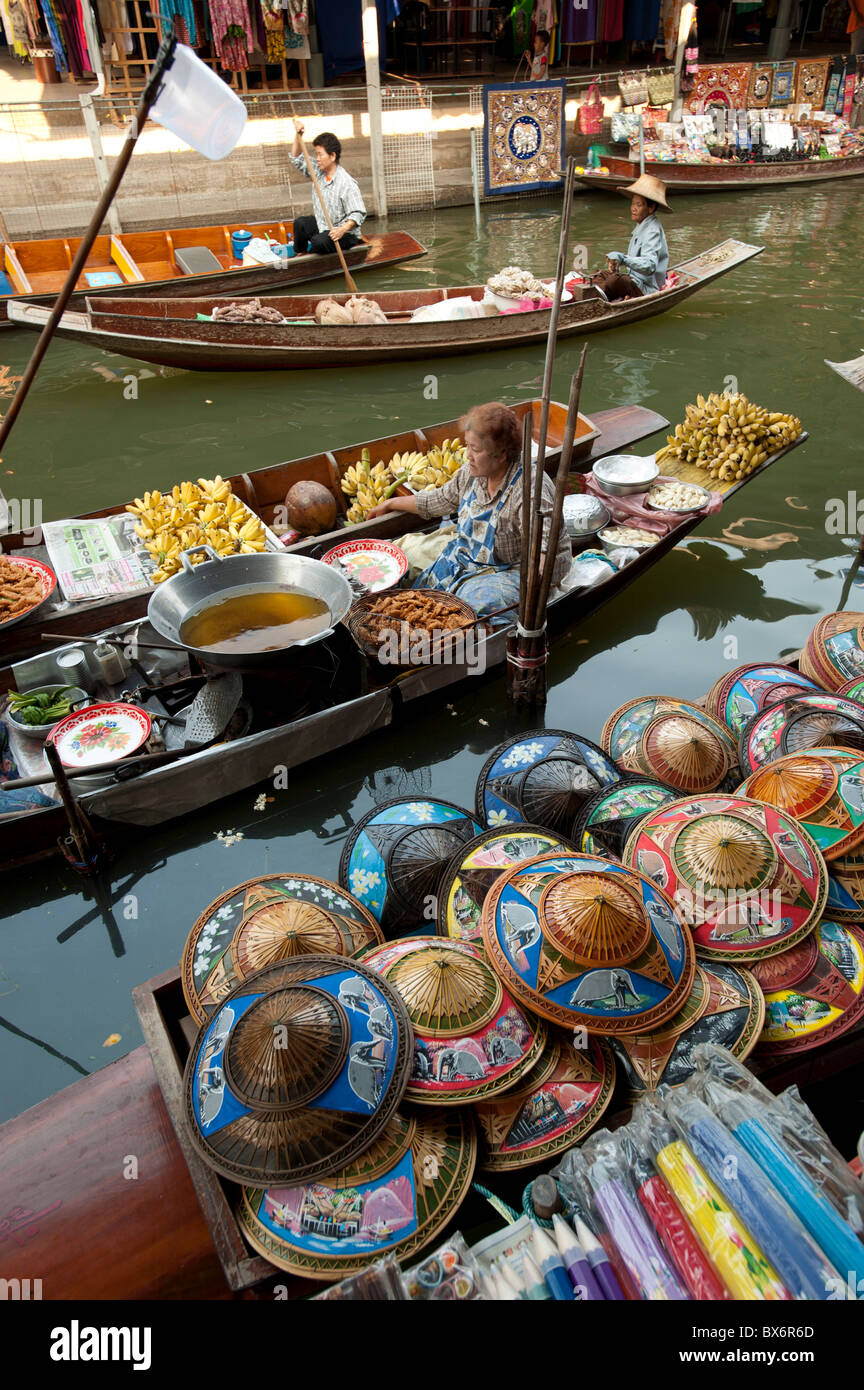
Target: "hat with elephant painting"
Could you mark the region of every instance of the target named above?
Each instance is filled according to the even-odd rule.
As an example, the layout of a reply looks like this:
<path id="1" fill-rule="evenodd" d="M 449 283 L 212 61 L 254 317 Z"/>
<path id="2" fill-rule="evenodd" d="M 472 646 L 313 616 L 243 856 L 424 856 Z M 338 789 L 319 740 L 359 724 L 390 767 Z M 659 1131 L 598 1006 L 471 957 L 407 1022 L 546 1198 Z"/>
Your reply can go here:
<path id="1" fill-rule="evenodd" d="M 402 997 L 414 1031 L 414 1059 L 405 1098 L 424 1105 L 460 1105 L 491 1097 L 514 1085 L 537 1061 L 543 1051 L 547 1030 L 544 1023 L 523 1011 L 493 971 L 480 944 L 432 936 L 414 935 L 364 950 L 362 963 L 377 973 Z"/>
<path id="2" fill-rule="evenodd" d="M 670 897 L 646 874 L 598 856 L 559 852 L 526 860 L 500 876 L 486 898 L 481 921 L 484 943 L 491 965 L 519 1004 L 558 1025 L 611 1035 L 658 1028 L 680 1008 L 693 985 L 695 956 L 692 934 Z"/>
<path id="3" fill-rule="evenodd" d="M 406 1089 L 413 1052 L 412 1027 L 401 998 L 383 979 L 348 957 L 309 955 L 283 960 L 253 973 L 231 990 L 198 1033 L 187 1062 L 184 1080 L 185 1119 L 193 1144 L 206 1162 L 224 1177 L 241 1182 L 290 1183 L 340 1170 L 368 1148 L 391 1119 Z"/>

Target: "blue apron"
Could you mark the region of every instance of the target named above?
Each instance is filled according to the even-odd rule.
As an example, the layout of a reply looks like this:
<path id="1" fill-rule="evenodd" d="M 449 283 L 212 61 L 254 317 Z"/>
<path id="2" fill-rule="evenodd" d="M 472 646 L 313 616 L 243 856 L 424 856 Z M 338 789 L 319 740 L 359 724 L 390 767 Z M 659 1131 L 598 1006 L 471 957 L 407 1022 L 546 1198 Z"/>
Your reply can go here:
<path id="1" fill-rule="evenodd" d="M 496 525 L 503 505 L 510 491 L 520 480 L 523 469 L 519 466 L 510 482 L 487 507 L 478 513 L 472 513 L 471 507 L 476 497 L 476 478 L 459 505 L 457 532 L 438 558 L 413 583 L 416 588 L 436 588 L 458 592 L 480 617 L 518 599 L 519 567 L 495 562 L 494 555 Z M 474 581 L 481 574 L 484 582 Z"/>

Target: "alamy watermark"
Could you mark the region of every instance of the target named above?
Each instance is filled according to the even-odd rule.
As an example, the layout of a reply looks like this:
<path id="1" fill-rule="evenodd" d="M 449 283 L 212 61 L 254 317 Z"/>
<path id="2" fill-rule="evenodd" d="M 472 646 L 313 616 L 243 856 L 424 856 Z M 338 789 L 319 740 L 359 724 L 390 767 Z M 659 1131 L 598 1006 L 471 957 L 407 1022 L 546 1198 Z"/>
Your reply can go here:
<path id="1" fill-rule="evenodd" d="M 463 629 L 412 628 L 405 620 L 393 627 L 380 630 L 378 637 L 378 660 L 381 664 L 404 667 L 415 666 L 465 666 L 470 674 L 482 674 L 486 668 L 486 637 L 474 626 Z"/>

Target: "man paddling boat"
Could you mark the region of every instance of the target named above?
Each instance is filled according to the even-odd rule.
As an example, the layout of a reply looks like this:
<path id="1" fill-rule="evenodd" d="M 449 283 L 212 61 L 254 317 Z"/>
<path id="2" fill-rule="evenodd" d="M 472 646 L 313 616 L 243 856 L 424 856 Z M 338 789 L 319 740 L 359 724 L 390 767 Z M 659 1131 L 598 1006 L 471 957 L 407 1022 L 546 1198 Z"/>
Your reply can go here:
<path id="1" fill-rule="evenodd" d="M 662 289 L 666 278 L 669 256 L 665 235 L 657 214 L 671 212 L 666 200 L 666 188 L 662 181 L 649 175 L 642 175 L 635 183 L 617 191 L 631 198 L 631 219 L 635 224 L 626 255 L 615 251 L 607 254 L 607 269 L 593 275 L 593 283 L 600 287 L 609 301 L 638 298 Z"/>
<path id="2" fill-rule="evenodd" d="M 334 254 L 337 240 L 344 251 L 358 244 L 360 240 L 358 233 L 367 215 L 362 196 L 356 182 L 341 165 L 342 144 L 334 134 L 326 132 L 314 138 L 312 153 L 319 172 L 313 179 L 300 144 L 305 128 L 301 122 L 294 120 L 295 136 L 290 157 L 291 162 L 304 176 L 313 180 L 313 214 L 295 219 L 293 234 L 295 253 Z M 323 196 L 333 228 L 332 235 L 319 196 Z"/>
<path id="3" fill-rule="evenodd" d="M 399 510 L 428 520 L 457 514 L 456 534 L 449 535 L 438 556 L 416 579 L 413 587 L 442 589 L 459 595 L 481 616 L 518 602 L 523 519 L 522 502 L 521 425 L 513 411 L 501 403 L 487 403 L 470 410 L 463 422 L 467 461 L 445 485 L 406 497 L 393 497 L 368 511 L 371 518 Z M 552 585 L 556 586 L 569 571 L 572 559 L 569 537 L 562 526 L 553 562 Z M 544 475 L 542 510 L 551 513 L 555 493 L 551 479 Z M 550 524 L 544 524 L 544 545 Z"/>

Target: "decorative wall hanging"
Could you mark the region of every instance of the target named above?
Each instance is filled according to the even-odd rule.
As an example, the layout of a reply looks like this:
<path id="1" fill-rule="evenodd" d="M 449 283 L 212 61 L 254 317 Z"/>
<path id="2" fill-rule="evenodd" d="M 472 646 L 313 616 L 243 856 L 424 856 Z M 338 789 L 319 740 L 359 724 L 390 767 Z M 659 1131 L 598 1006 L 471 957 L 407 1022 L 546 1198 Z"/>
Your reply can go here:
<path id="1" fill-rule="evenodd" d="M 563 1030 L 553 1029 L 541 1059 L 521 1084 L 493 1100 L 478 1103 L 475 1107 L 479 1144 L 478 1166 L 487 1171 L 499 1172 L 518 1169 L 540 1162 L 572 1146 L 598 1124 L 611 1099 L 615 1080 L 615 1062 L 607 1041 L 587 1036 L 585 1049 L 575 1050 L 572 1037 Z"/>
<path id="2" fill-rule="evenodd" d="M 656 780 L 628 775 L 615 785 L 599 792 L 584 803 L 577 815 L 574 831 L 574 838 L 578 849 L 585 853 L 604 856 L 609 854 L 620 860 L 627 836 L 641 818 L 660 806 L 678 798 L 678 791 Z"/>
<path id="3" fill-rule="evenodd" d="M 801 978 L 794 961 L 788 977 L 773 980 L 771 991 L 766 993 L 766 1018 L 759 1045 L 760 1056 L 780 1056 L 817 1047 L 846 1032 L 859 1021 L 864 1011 L 864 935 L 859 927 L 824 919 L 814 932 L 818 943 L 818 953 L 810 973 Z"/>
<path id="4" fill-rule="evenodd" d="M 183 1081 L 188 1131 L 200 1155 L 218 1172 L 233 1181 L 283 1183 L 315 1178 L 346 1165 L 368 1148 L 393 1115 L 403 1095 L 411 1069 L 413 1041 L 411 1026 L 401 997 L 366 966 L 342 957 L 301 956 L 254 973 L 232 991 L 198 1035 L 190 1052 Z"/>
<path id="5" fill-rule="evenodd" d="M 792 668 L 782 665 L 753 663 L 741 666 L 721 677 L 712 687 L 704 701 L 705 707 L 712 715 L 726 725 L 737 741 L 745 723 L 763 709 L 793 695 L 809 690 L 820 689 L 815 683 Z"/>
<path id="6" fill-rule="evenodd" d="M 493 967 L 517 999 L 544 1018 L 571 1028 L 581 1025 L 596 1033 L 614 1033 L 658 1026 L 679 1009 L 691 988 L 695 964 L 692 938 L 667 896 L 648 877 L 596 856 L 564 854 L 544 857 L 517 866 L 498 879 L 486 899 L 483 914 L 483 939 Z"/>
<path id="7" fill-rule="evenodd" d="M 441 935 L 463 940 L 477 940 L 482 938 L 480 922 L 483 903 L 491 886 L 504 870 L 523 860 L 551 852 L 575 848 L 569 841 L 540 827 L 526 824 L 487 831 L 458 851 L 449 864 L 442 880 L 439 896 L 437 929 Z"/>
<path id="8" fill-rule="evenodd" d="M 397 990 L 406 1007 L 414 1030 L 414 1061 L 405 1099 L 431 1105 L 454 1105 L 488 1097 L 514 1085 L 539 1058 L 546 1040 L 546 1024 L 525 1014 L 504 989 L 479 945 L 432 936 L 407 938 L 369 949 L 363 962 Z"/>
<path id="9" fill-rule="evenodd" d="M 186 941 L 180 967 L 184 996 L 191 1015 L 200 1026 L 233 989 L 247 974 L 275 961 L 303 954 L 332 954 L 348 956 L 383 938 L 374 917 L 352 896 L 326 880 L 300 874 L 268 875 L 246 881 L 222 894 L 200 914 Z"/>
<path id="10" fill-rule="evenodd" d="M 774 63 L 774 69 L 772 85 L 771 106 L 778 107 L 790 104 L 794 98 L 796 64 L 794 60 Z"/>
<path id="11" fill-rule="evenodd" d="M 628 838 L 623 861 L 647 874 L 673 898 L 680 913 L 690 924 L 695 944 L 706 958 L 746 962 L 779 953 L 810 933 L 823 913 L 828 890 L 826 867 L 814 840 L 795 820 L 773 807 L 738 797 L 713 795 L 676 802 L 645 819 Z"/>
<path id="12" fill-rule="evenodd" d="M 857 749 L 864 751 L 864 705 L 829 692 L 806 692 L 771 706 L 752 718 L 745 726 L 739 738 L 739 758 L 742 774 L 746 777 L 769 762 L 793 752 L 800 752 L 819 747 Z"/>
<path id="13" fill-rule="evenodd" d="M 747 106 L 751 67 L 750 63 L 736 64 L 723 63 L 709 66 L 699 66 L 692 91 L 685 102 L 685 108 L 694 114 L 703 114 L 715 108 L 740 109 Z"/>
<path id="14" fill-rule="evenodd" d="M 340 859 L 339 880 L 376 918 L 389 938 L 411 931 L 428 931 L 435 920 L 442 877 L 455 853 L 484 830 L 484 826 L 462 808 L 440 800 L 421 800 L 403 796 L 384 803 L 360 818 L 349 834 Z"/>
<path id="15" fill-rule="evenodd" d="M 390 1250 L 401 1260 L 428 1245 L 453 1216 L 468 1192 L 474 1171 L 477 1148 L 473 1122 L 467 1111 L 430 1111 L 410 1117 L 395 1115 L 370 1148 L 339 1172 L 321 1180 L 288 1186 L 244 1187 L 237 1215 L 251 1246 L 278 1267 L 307 1278 L 335 1281 L 361 1269 Z"/>
<path id="16" fill-rule="evenodd" d="M 827 84 L 831 58 L 818 59 L 798 60 L 795 98 L 796 104 L 808 103 L 814 111 L 823 109 L 823 103 Z"/>
<path id="17" fill-rule="evenodd" d="M 757 1043 L 765 1018 L 765 1004 L 762 992 L 753 976 L 748 970 L 717 961 L 707 965 L 698 965 L 691 993 L 682 1008 L 667 1024 L 651 1032 L 615 1037 L 611 1044 L 633 1095 L 656 1089 L 660 1084 L 678 1086 L 694 1073 L 693 1049 L 701 1042 L 720 1044 L 738 1058 L 745 1058 Z"/>
<path id="18" fill-rule="evenodd" d="M 770 106 L 773 80 L 773 63 L 763 64 L 753 63 L 750 74 L 748 95 L 746 104 L 749 108 L 764 109 Z"/>
<path id="19" fill-rule="evenodd" d="M 856 612 L 837 612 L 825 616 L 817 622 L 800 654 L 799 665 L 802 672 L 825 690 L 837 691 L 841 685 L 864 675 L 864 614 Z"/>
<path id="20" fill-rule="evenodd" d="M 489 84 L 484 86 L 484 195 L 517 193 L 535 189 L 553 190 L 562 186 L 560 174 L 564 164 L 564 116 L 566 96 L 565 80 L 551 79 L 535 86 L 524 84 Z"/>
<path id="21" fill-rule="evenodd" d="M 484 818 L 491 827 L 528 822 L 570 837 L 575 817 L 583 802 L 602 788 L 618 782 L 622 775 L 613 760 L 600 748 L 580 735 L 560 730 L 538 730 L 512 738 L 495 750 L 483 765 L 477 783 L 475 807 L 478 818 Z"/>
<path id="22" fill-rule="evenodd" d="M 849 854 L 864 842 L 864 756 L 841 749 L 825 748 L 790 754 L 767 763 L 745 781 L 738 794 L 778 807 L 801 823 L 814 839 L 827 862 Z"/>
<path id="23" fill-rule="evenodd" d="M 645 696 L 632 700 L 615 710 L 604 726 L 601 736 L 602 745 L 623 771 L 650 777 L 676 788 L 681 793 L 701 793 L 714 790 L 729 782 L 737 771 L 737 750 L 726 727 L 700 707 L 672 696 Z"/>

